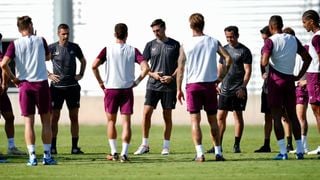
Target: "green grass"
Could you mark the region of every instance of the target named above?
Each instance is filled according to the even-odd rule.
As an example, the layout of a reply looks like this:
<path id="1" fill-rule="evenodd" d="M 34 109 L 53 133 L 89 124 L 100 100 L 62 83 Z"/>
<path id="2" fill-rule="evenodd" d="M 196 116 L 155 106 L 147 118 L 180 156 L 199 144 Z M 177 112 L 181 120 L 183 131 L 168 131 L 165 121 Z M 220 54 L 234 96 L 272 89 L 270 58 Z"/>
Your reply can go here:
<path id="1" fill-rule="evenodd" d="M 70 149 L 71 139 L 69 131 L 69 126 L 60 126 L 58 138 L 58 154 L 55 158 L 59 161 L 57 166 L 44 166 L 41 164 L 35 167 L 26 167 L 26 161 L 27 157 L 8 157 L 9 163 L 0 164 L 0 179 L 113 179 L 221 179 L 299 179 L 319 179 L 320 174 L 319 167 L 319 160 L 317 155 L 306 155 L 304 160 L 295 160 L 294 155 L 290 154 L 288 161 L 275 161 L 271 159 L 277 154 L 278 149 L 274 135 L 271 137 L 273 153 L 267 153 L 257 154 L 252 152 L 263 144 L 263 126 L 246 126 L 244 132 L 241 144 L 242 153 L 238 154 L 232 153 L 233 137 L 233 126 L 228 126 L 225 134 L 223 148 L 225 158 L 228 160 L 224 162 L 215 162 L 212 154 L 206 154 L 206 162 L 202 163 L 197 163 L 191 161 L 195 154 L 195 150 L 191 140 L 190 126 L 174 126 L 171 143 L 171 154 L 168 156 L 160 156 L 162 141 L 162 126 L 152 126 L 150 137 L 150 144 L 151 150 L 149 154 L 138 156 L 131 155 L 141 143 L 141 133 L 140 126 L 133 126 L 133 133 L 132 142 L 130 148 L 130 163 L 124 163 L 105 161 L 105 155 L 109 152 L 109 148 L 104 125 L 96 126 L 86 126 L 82 125 L 80 128 L 80 145 L 85 154 L 83 155 L 70 155 Z M 319 135 L 316 130 L 316 126 L 309 126 L 309 146 L 312 150 L 319 145 Z M 23 138 L 23 126 L 16 126 L 16 145 L 22 149 L 26 149 Z M 209 130 L 207 125 L 203 125 L 203 144 L 206 149 L 211 148 L 211 142 L 209 136 Z M 37 149 L 38 159 L 40 160 L 42 150 L 42 146 L 40 137 L 40 127 L 37 125 Z M 2 131 L 0 138 L 0 152 L 6 152 L 7 144 L 4 131 Z M 117 135 L 121 137 L 120 127 Z M 119 149 L 122 142 L 118 141 Z"/>

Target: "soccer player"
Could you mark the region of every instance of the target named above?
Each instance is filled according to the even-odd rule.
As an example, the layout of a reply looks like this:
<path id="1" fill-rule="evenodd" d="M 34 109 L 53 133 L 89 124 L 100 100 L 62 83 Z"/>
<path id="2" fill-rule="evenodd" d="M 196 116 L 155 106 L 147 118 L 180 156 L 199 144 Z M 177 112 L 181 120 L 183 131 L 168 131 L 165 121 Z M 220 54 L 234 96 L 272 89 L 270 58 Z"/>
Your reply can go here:
<path id="1" fill-rule="evenodd" d="M 26 155 L 26 153 L 18 149 L 15 144 L 14 137 L 15 132 L 14 121 L 15 117 L 14 116 L 11 102 L 7 93 L 7 89 L 5 86 L 6 82 L 3 82 L 2 71 L 0 67 L 0 83 L 3 84 L 3 89 L 1 85 L 0 88 L 0 114 L 1 112 L 0 119 L 2 114 L 5 121 L 5 131 L 7 136 L 8 144 L 7 154 L 10 155 Z M 1 47 L 0 49 L 0 63 L 1 63 L 3 56 L 3 51 Z M 2 35 L 0 32 L 0 44 L 2 44 L 1 39 L 2 41 Z"/>
<path id="2" fill-rule="evenodd" d="M 216 115 L 217 111 L 217 95 L 216 86 L 223 78 L 226 72 L 229 68 L 232 62 L 231 58 L 227 51 L 223 48 L 218 40 L 214 38 L 204 34 L 203 30 L 205 25 L 204 16 L 199 13 L 194 13 L 189 18 L 190 27 L 192 31 L 192 37 L 185 41 L 181 48 L 178 62 L 177 79 L 177 97 L 181 105 L 184 98 L 184 94 L 182 90 L 182 84 L 184 71 L 186 71 L 186 85 L 187 105 L 187 109 L 190 114 L 191 124 L 192 138 L 196 151 L 196 155 L 194 159 L 197 162 L 204 162 L 205 160 L 204 152 L 202 142 L 202 135 L 200 123 L 201 121 L 200 111 L 204 108 L 205 109 L 210 127 L 211 138 L 215 146 L 215 155 L 216 161 L 223 161 L 225 160 L 222 154 L 221 149 L 219 131 Z M 217 53 L 226 60 L 225 67 L 218 73 L 216 57 Z"/>
<path id="3" fill-rule="evenodd" d="M 312 10 L 308 10 L 303 13 L 302 18 L 303 27 L 309 32 L 313 32 L 314 34 L 311 40 L 308 44 L 309 48 L 308 52 L 309 52 L 312 58 L 312 62 L 307 71 L 307 89 L 309 97 L 309 102 L 311 105 L 312 110 L 316 119 L 318 131 L 320 134 L 320 88 L 319 90 L 320 83 L 320 79 L 319 77 L 320 71 L 319 67 L 320 65 L 319 61 L 320 57 L 320 36 L 319 15 L 316 11 Z M 320 144 L 315 150 L 308 152 L 308 154 L 320 154 Z"/>
<path id="4" fill-rule="evenodd" d="M 79 135 L 79 127 L 78 116 L 80 104 L 80 92 L 81 88 L 78 81 L 82 79 L 84 75 L 86 64 L 86 60 L 79 45 L 75 43 L 69 41 L 69 26 L 66 24 L 60 24 L 57 29 L 57 33 L 59 38 L 59 41 L 49 45 L 49 50 L 51 54 L 51 59 L 53 66 L 53 73 L 48 71 L 48 76 L 51 81 L 51 87 L 50 85 L 51 95 L 51 100 L 53 108 L 51 119 L 52 135 L 52 141 L 51 154 L 57 154 L 57 146 L 56 148 L 58 129 L 58 122 L 60 117 L 60 113 L 65 100 L 69 111 L 69 115 L 71 123 L 71 129 L 72 143 L 71 154 L 83 154 L 84 152 L 78 147 Z M 80 63 L 80 69 L 78 74 L 76 74 L 76 70 L 77 66 L 76 61 L 76 57 Z"/>
<path id="5" fill-rule="evenodd" d="M 296 159 L 303 159 L 303 148 L 301 140 L 301 127 L 296 115 L 295 90 L 295 86 L 294 81 L 300 79 L 306 71 L 311 61 L 311 57 L 296 37 L 282 32 L 283 24 L 282 17 L 278 15 L 272 15 L 269 20 L 269 29 L 272 35 L 270 38 L 265 41 L 262 53 L 261 65 L 264 67 L 269 65 L 269 71 L 267 83 L 268 93 L 268 104 L 271 109 L 271 114 L 274 121 L 274 129 L 280 150 L 280 153 L 273 159 L 278 160 L 284 160 L 288 159 L 287 151 L 284 138 L 284 132 L 281 117 L 283 113 L 283 107 L 287 114 L 288 119 L 291 123 L 296 143 Z M 299 54 L 304 62 L 302 68 L 299 72 L 298 76 L 293 76 L 296 54 L 297 53 Z"/>
<path id="6" fill-rule="evenodd" d="M 268 107 L 267 96 L 267 87 L 268 67 L 262 67 L 261 65 L 260 69 L 261 68 L 262 77 L 264 80 L 261 96 L 261 112 L 265 114 L 264 119 L 265 117 L 264 133 L 264 137 L 265 137 L 264 141 L 264 145 L 262 146 L 258 149 L 253 152 L 258 153 L 264 153 L 271 152 L 270 142 L 270 138 L 272 129 L 273 121 L 270 108 Z M 292 135 L 290 122 L 286 119 L 288 118 L 285 112 L 283 112 L 282 117 L 282 121 L 286 135 L 287 139 L 287 152 L 291 151 L 293 150 L 292 139 Z M 269 38 L 271 34 L 269 30 L 269 26 L 265 26 L 264 28 L 260 30 L 261 36 L 264 41 Z"/>
<path id="7" fill-rule="evenodd" d="M 176 70 L 178 63 L 179 50 L 180 46 L 179 42 L 171 38 L 166 36 L 165 32 L 166 28 L 165 22 L 161 19 L 157 19 L 152 22 L 151 27 L 153 32 L 156 37 L 157 38 L 147 43 L 143 53 L 144 59 L 149 60 L 151 69 L 148 74 L 149 74 L 149 78 L 147 84 L 144 107 L 142 123 L 142 134 L 143 136 L 141 145 L 138 149 L 134 154 L 137 155 L 143 154 L 149 152 L 149 133 L 151 125 L 151 120 L 152 114 L 157 105 L 158 102 L 161 101 L 163 112 L 163 117 L 165 124 L 163 137 L 164 137 L 161 155 L 168 155 L 170 147 L 170 140 L 172 128 L 172 109 L 174 109 L 176 104 L 176 83 L 175 78 L 176 74 Z"/>
<path id="8" fill-rule="evenodd" d="M 18 29 L 22 36 L 19 38 L 11 42 L 1 63 L 1 67 L 5 74 L 15 85 L 19 87 L 19 100 L 21 112 L 25 122 L 25 139 L 29 154 L 29 159 L 27 163 L 28 166 L 36 166 L 37 164 L 35 140 L 34 121 L 35 107 L 37 107 L 40 117 L 42 125 L 42 139 L 44 151 L 43 158 L 43 165 L 55 165 L 56 162 L 51 155 L 50 148 L 51 150 L 51 135 L 52 137 L 51 129 L 50 116 L 51 108 L 49 87 L 45 61 L 50 59 L 50 53 L 45 39 L 34 34 L 32 19 L 28 16 L 17 17 L 17 23 Z M 14 58 L 16 69 L 16 77 L 9 68 L 9 62 Z"/>
<path id="9" fill-rule="evenodd" d="M 247 85 L 250 79 L 252 70 L 251 63 L 252 65 L 252 55 L 249 49 L 244 45 L 238 41 L 239 36 L 239 32 L 238 27 L 234 26 L 229 26 L 224 29 L 225 34 L 228 44 L 224 46 L 227 52 L 230 54 L 233 61 L 231 68 L 226 76 L 223 80 L 220 89 L 219 97 L 217 118 L 220 131 L 221 145 L 226 127 L 226 119 L 229 111 L 233 111 L 233 116 L 235 123 L 235 137 L 233 149 L 234 153 L 241 153 L 240 144 L 244 126 L 243 113 L 241 113 L 245 110 L 247 99 Z M 218 69 L 219 67 L 220 71 L 226 63 L 224 57 L 220 58 Z"/>
<path id="10" fill-rule="evenodd" d="M 112 153 L 106 156 L 107 160 L 118 160 L 119 156 L 117 150 L 117 135 L 116 124 L 118 107 L 120 109 L 122 124 L 122 141 L 121 162 L 128 162 L 128 150 L 131 138 L 131 115 L 133 112 L 133 87 L 137 86 L 147 74 L 149 70 L 149 66 L 138 49 L 126 44 L 126 42 L 128 35 L 128 28 L 126 24 L 120 23 L 115 25 L 115 31 L 114 35 L 116 39 L 115 43 L 107 47 L 102 49 L 100 53 L 93 63 L 92 68 L 95 76 L 100 86 L 103 90 L 105 95 L 104 102 L 107 119 L 107 135 Z M 141 70 L 140 76 L 135 81 L 134 76 L 135 63 L 140 64 Z M 105 81 L 102 80 L 98 67 L 105 63 Z"/>

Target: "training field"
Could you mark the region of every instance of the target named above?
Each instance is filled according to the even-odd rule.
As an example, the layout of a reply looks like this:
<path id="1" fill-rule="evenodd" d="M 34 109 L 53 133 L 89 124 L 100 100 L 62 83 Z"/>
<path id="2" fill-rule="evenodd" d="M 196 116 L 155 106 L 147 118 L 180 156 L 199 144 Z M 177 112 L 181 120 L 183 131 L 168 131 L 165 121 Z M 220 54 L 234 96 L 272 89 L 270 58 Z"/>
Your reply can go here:
<path id="1" fill-rule="evenodd" d="M 232 153 L 233 137 L 233 126 L 228 126 L 225 134 L 223 146 L 224 155 L 227 161 L 223 162 L 215 162 L 212 154 L 206 154 L 206 162 L 202 163 L 198 163 L 191 161 L 195 154 L 195 150 L 191 138 L 190 127 L 186 125 L 174 126 L 171 143 L 171 153 L 168 157 L 160 155 L 162 140 L 162 126 L 152 126 L 150 136 L 150 153 L 145 155 L 137 156 L 132 155 L 141 142 L 141 135 L 140 126 L 133 126 L 133 133 L 132 142 L 129 151 L 130 163 L 113 162 L 105 160 L 105 155 L 109 152 L 104 125 L 97 126 L 81 125 L 80 130 L 80 140 L 79 144 L 85 155 L 70 155 L 70 149 L 71 139 L 68 125 L 61 125 L 58 137 L 58 153 L 55 157 L 58 161 L 58 165 L 54 166 L 44 166 L 40 163 L 35 167 L 26 167 L 26 161 L 27 157 L 8 157 L 8 163 L 0 164 L 0 179 L 147 179 L 151 180 L 160 179 L 244 179 L 270 179 L 295 179 L 300 180 L 319 179 L 320 175 L 319 164 L 320 166 L 320 160 L 317 155 L 306 155 L 304 160 L 296 160 L 294 155 L 289 154 L 289 160 L 283 161 L 276 161 L 271 159 L 276 155 L 278 150 L 274 134 L 271 140 L 272 153 L 257 154 L 252 152 L 263 144 L 263 126 L 246 126 L 241 145 L 242 153 L 238 154 Z M 318 134 L 314 125 L 309 127 L 309 147 L 314 150 L 320 143 Z M 23 125 L 16 126 L 16 145 L 22 149 L 26 149 L 23 138 Z M 208 127 L 203 125 L 203 144 L 206 149 L 211 148 Z M 1 127 L 2 130 L 0 138 L 0 152 L 6 153 L 7 142 L 2 124 Z M 37 152 L 38 160 L 40 160 L 42 149 L 40 131 L 40 126 L 36 126 L 37 134 Z M 121 137 L 120 127 L 117 137 Z M 119 152 L 121 143 L 118 140 Z"/>

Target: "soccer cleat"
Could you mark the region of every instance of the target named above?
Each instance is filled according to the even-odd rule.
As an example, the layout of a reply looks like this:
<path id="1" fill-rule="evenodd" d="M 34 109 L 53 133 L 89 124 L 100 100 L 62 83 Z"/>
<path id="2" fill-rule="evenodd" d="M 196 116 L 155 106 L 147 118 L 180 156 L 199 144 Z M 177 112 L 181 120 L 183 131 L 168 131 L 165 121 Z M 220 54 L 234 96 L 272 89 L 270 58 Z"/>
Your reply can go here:
<path id="1" fill-rule="evenodd" d="M 201 157 L 194 156 L 196 157 L 193 159 L 193 161 L 198 162 L 204 162 L 205 160 L 205 159 L 204 155 L 199 156 Z"/>
<path id="2" fill-rule="evenodd" d="M 206 153 L 215 153 L 215 147 L 213 146 L 212 148 L 206 151 Z"/>
<path id="3" fill-rule="evenodd" d="M 292 144 L 287 144 L 287 148 L 286 146 L 287 152 L 289 152 L 294 150 L 294 149 Z"/>
<path id="4" fill-rule="evenodd" d="M 149 146 L 143 145 L 141 145 L 134 154 L 135 155 L 139 155 L 143 154 L 148 153 L 150 149 Z"/>
<path id="5" fill-rule="evenodd" d="M 268 146 L 263 146 L 258 149 L 253 152 L 257 153 L 266 153 L 271 152 L 271 148 Z"/>
<path id="6" fill-rule="evenodd" d="M 275 157 L 272 159 L 277 160 L 287 160 L 288 158 L 287 152 L 286 154 L 282 154 L 280 153 Z"/>
<path id="7" fill-rule="evenodd" d="M 82 152 L 81 149 L 78 147 L 74 148 L 72 148 L 71 153 L 72 154 L 84 154 L 83 150 Z"/>
<path id="8" fill-rule="evenodd" d="M 162 153 L 161 151 L 161 155 L 169 155 L 169 148 L 163 148 Z"/>
<path id="9" fill-rule="evenodd" d="M 43 165 L 56 165 L 57 163 L 58 162 L 54 160 L 53 157 L 49 157 L 51 158 L 43 158 Z"/>
<path id="10" fill-rule="evenodd" d="M 7 160 L 0 152 L 0 163 L 6 163 L 7 161 Z"/>
<path id="11" fill-rule="evenodd" d="M 122 155 L 120 159 L 120 162 L 123 163 L 130 162 L 128 156 L 126 155 Z"/>
<path id="12" fill-rule="evenodd" d="M 312 151 L 310 151 L 309 150 L 308 155 L 317 155 L 318 154 L 319 156 L 320 152 L 320 146 L 318 146 L 318 148 Z"/>
<path id="13" fill-rule="evenodd" d="M 225 161 L 225 158 L 222 156 L 224 155 L 216 154 L 215 159 L 216 157 L 216 161 Z"/>
<path id="14" fill-rule="evenodd" d="M 241 145 L 237 145 L 235 144 L 233 148 L 233 152 L 236 153 L 241 153 L 240 146 Z"/>
<path id="15" fill-rule="evenodd" d="M 107 160 L 111 161 L 115 161 L 119 160 L 119 156 L 118 153 L 114 153 L 112 156 L 112 154 L 108 154 L 106 157 Z"/>
<path id="16" fill-rule="evenodd" d="M 8 148 L 7 153 L 9 155 L 27 155 L 27 153 L 19 150 L 17 147 L 12 147 L 14 148 Z"/>
<path id="17" fill-rule="evenodd" d="M 27 166 L 37 166 L 38 164 L 38 163 L 36 158 L 32 159 L 29 158 L 28 163 L 27 161 Z"/>
<path id="18" fill-rule="evenodd" d="M 299 160 L 303 160 L 304 158 L 304 154 L 302 153 L 297 153 L 296 155 L 296 159 Z"/>
<path id="19" fill-rule="evenodd" d="M 52 148 L 52 146 L 50 152 L 51 150 L 51 154 L 57 154 L 57 149 L 56 148 Z"/>
<path id="20" fill-rule="evenodd" d="M 291 151 L 288 152 L 291 154 L 296 154 L 296 149 L 295 149 Z"/>

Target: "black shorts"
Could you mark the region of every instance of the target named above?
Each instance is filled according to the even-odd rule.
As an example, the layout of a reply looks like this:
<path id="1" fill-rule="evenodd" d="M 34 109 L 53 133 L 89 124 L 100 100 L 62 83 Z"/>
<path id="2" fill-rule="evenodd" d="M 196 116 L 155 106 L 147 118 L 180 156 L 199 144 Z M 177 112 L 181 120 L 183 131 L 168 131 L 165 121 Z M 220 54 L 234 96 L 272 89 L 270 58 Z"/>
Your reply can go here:
<path id="1" fill-rule="evenodd" d="M 264 92 L 262 92 L 261 95 L 261 113 L 266 113 L 270 114 L 271 112 L 271 111 L 268 105 L 267 98 L 267 94 Z"/>
<path id="2" fill-rule="evenodd" d="M 235 96 L 227 96 L 219 95 L 218 102 L 218 108 L 219 110 L 236 111 L 244 111 L 246 106 L 247 100 L 247 98 L 243 99 L 238 98 Z"/>
<path id="3" fill-rule="evenodd" d="M 154 107 L 155 110 L 157 105 L 157 104 L 159 100 L 161 100 L 161 104 L 163 109 L 175 109 L 176 101 L 177 101 L 176 96 L 177 92 L 175 91 L 167 92 L 163 92 L 159 91 L 149 90 L 147 89 L 145 97 L 145 101 L 144 105 L 149 105 Z"/>
<path id="4" fill-rule="evenodd" d="M 55 87 L 51 85 L 50 87 L 51 95 L 52 108 L 55 109 L 62 109 L 62 107 L 65 99 L 68 109 L 77 108 L 81 107 L 80 106 L 80 93 L 81 89 L 80 85 L 65 87 Z"/>

